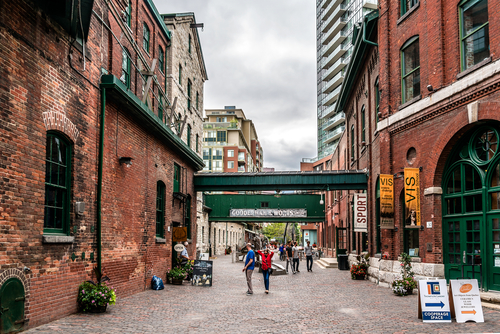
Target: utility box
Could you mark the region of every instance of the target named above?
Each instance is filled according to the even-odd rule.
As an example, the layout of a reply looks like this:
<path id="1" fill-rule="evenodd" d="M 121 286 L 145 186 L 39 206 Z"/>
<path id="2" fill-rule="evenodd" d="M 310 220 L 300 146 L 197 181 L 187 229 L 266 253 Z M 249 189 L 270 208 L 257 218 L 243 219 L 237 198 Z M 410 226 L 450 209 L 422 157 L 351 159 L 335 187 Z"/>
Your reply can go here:
<path id="1" fill-rule="evenodd" d="M 348 255 L 346 254 L 338 254 L 337 259 L 338 257 L 338 269 L 341 270 L 349 270 L 350 268 L 349 269 Z"/>

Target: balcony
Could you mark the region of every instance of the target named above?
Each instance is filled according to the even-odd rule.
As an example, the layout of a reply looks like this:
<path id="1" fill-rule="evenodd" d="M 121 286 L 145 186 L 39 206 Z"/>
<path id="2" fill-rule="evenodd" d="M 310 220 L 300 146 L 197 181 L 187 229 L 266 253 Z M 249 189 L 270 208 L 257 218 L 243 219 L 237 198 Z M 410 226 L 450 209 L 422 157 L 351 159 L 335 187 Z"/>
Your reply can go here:
<path id="1" fill-rule="evenodd" d="M 324 143 L 326 144 L 331 142 L 337 139 L 341 136 L 345 129 L 345 126 L 342 126 L 328 133 L 327 134 L 325 137 Z"/>
<path id="2" fill-rule="evenodd" d="M 376 0 L 363 0 L 363 7 L 366 8 L 376 10 L 378 7 L 378 1 Z"/>
<path id="3" fill-rule="evenodd" d="M 330 55 L 336 47 L 337 48 L 347 37 L 347 32 L 342 30 L 337 34 L 336 34 L 332 40 L 327 45 L 323 46 L 322 50 L 321 52 L 323 57 Z"/>
<path id="4" fill-rule="evenodd" d="M 325 99 L 323 99 L 323 104 L 326 105 L 330 105 L 336 101 L 339 95 L 342 86 L 338 86 L 334 91 L 327 95 Z"/>
<path id="5" fill-rule="evenodd" d="M 324 20 L 328 18 L 328 17 L 336 7 L 338 7 L 343 0 L 334 0 L 328 1 L 328 0 L 324 2 L 322 8 L 324 8 L 321 19 Z"/>
<path id="6" fill-rule="evenodd" d="M 323 88 L 323 92 L 324 94 L 328 94 L 329 93 L 335 89 L 343 82 L 344 76 L 344 71 L 340 71 L 330 80 L 327 83 Z"/>
<path id="7" fill-rule="evenodd" d="M 322 68 L 325 69 L 329 67 L 333 64 L 341 57 L 344 55 L 348 48 L 349 47 L 345 44 L 347 43 L 343 43 L 337 47 L 326 59 L 322 60 Z"/>
<path id="8" fill-rule="evenodd" d="M 343 112 L 341 112 L 336 115 L 328 120 L 327 122 L 323 124 L 323 129 L 326 131 L 328 131 L 332 129 L 343 122 L 345 122 L 345 113 Z"/>
<path id="9" fill-rule="evenodd" d="M 334 103 L 326 108 L 322 113 L 319 118 L 328 118 L 332 116 L 335 112 L 336 103 Z"/>
<path id="10" fill-rule="evenodd" d="M 319 159 L 315 158 L 302 158 L 302 161 L 300 162 L 307 163 L 313 163 L 317 161 Z"/>
<path id="11" fill-rule="evenodd" d="M 346 61 L 342 58 L 340 58 L 328 69 L 324 75 L 323 81 L 328 81 L 330 80 L 340 71 L 347 65 L 347 61 Z"/>
<path id="12" fill-rule="evenodd" d="M 324 0 L 323 5 L 322 3 L 322 8 L 326 8 L 329 4 L 331 4 L 332 1 L 335 1 L 333 0 Z"/>
<path id="13" fill-rule="evenodd" d="M 321 39 L 322 44 L 326 44 L 330 42 L 337 34 L 347 23 L 346 19 L 343 17 L 339 17 L 341 18 L 338 18 L 334 25 L 328 30 L 328 32 L 323 35 L 322 40 Z"/>
<path id="14" fill-rule="evenodd" d="M 203 128 L 206 129 L 239 129 L 239 124 L 236 122 L 204 122 L 203 124 Z"/>

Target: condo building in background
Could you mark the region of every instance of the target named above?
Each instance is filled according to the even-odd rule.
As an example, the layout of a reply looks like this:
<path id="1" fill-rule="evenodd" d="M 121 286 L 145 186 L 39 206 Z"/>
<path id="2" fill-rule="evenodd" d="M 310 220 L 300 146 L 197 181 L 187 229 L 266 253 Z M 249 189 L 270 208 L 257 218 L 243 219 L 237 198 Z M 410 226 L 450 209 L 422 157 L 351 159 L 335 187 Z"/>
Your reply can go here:
<path id="1" fill-rule="evenodd" d="M 211 109 L 205 111 L 206 115 L 203 126 L 203 158 L 205 165 L 204 172 L 258 172 L 262 171 L 263 165 L 263 150 L 260 144 L 255 127 L 252 120 L 247 119 L 242 109 L 237 109 L 233 106 L 225 106 L 224 109 Z"/>
<path id="2" fill-rule="evenodd" d="M 304 159 L 303 162 L 312 162 L 332 154 L 336 147 L 345 128 L 345 114 L 341 112 L 335 113 L 337 99 L 340 93 L 344 77 L 345 71 L 350 60 L 353 47 L 352 43 L 353 37 L 353 27 L 360 22 L 366 14 L 377 8 L 377 0 L 317 0 L 317 96 L 318 156 L 314 159 Z"/>

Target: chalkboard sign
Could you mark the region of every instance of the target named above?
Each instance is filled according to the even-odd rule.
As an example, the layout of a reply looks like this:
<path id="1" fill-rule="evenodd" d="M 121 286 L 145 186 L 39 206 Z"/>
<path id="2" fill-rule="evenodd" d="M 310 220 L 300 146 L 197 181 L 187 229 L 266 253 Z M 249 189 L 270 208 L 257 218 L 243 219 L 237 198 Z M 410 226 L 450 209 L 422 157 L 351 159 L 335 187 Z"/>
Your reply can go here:
<path id="1" fill-rule="evenodd" d="M 193 272 L 192 285 L 197 286 L 206 286 L 211 287 L 213 278 L 212 277 L 213 261 L 195 260 L 193 267 Z"/>

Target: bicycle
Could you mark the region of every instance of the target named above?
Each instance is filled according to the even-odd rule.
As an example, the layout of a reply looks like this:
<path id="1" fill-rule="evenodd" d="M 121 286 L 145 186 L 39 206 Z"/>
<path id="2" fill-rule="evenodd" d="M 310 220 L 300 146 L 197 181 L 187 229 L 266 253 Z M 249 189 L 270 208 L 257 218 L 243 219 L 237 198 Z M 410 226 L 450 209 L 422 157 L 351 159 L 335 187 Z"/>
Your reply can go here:
<path id="1" fill-rule="evenodd" d="M 323 256 L 323 252 L 321 250 L 317 250 L 314 252 L 314 256 L 316 260 L 322 259 L 320 258 Z"/>

